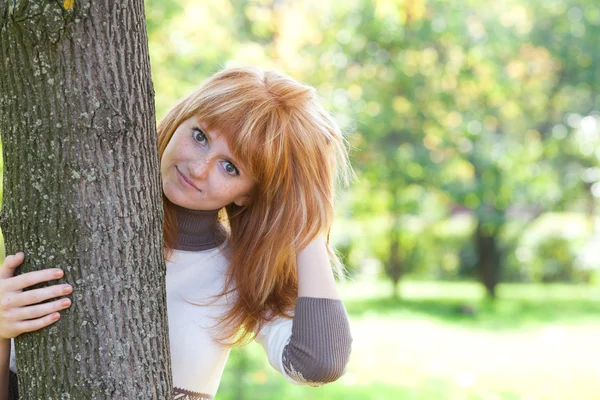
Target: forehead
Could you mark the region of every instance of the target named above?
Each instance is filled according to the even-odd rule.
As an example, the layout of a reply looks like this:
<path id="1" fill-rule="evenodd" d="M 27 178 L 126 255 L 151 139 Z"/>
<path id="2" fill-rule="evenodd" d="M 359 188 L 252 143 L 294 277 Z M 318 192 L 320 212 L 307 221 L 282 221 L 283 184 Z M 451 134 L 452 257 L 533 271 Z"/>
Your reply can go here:
<path id="1" fill-rule="evenodd" d="M 216 140 L 222 137 L 226 142 L 231 151 L 233 140 L 234 135 L 224 133 L 226 132 L 219 128 L 218 124 L 213 122 L 212 124 L 204 120 L 197 116 L 192 116 L 188 121 L 188 122 L 201 128 L 209 140 Z"/>

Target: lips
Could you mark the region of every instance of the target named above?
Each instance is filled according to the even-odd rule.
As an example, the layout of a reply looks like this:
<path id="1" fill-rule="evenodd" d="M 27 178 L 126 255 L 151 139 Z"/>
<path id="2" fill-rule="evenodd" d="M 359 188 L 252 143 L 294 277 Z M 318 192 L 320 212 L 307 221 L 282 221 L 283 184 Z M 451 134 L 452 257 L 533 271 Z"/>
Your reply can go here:
<path id="1" fill-rule="evenodd" d="M 196 187 L 182 174 L 177 167 L 175 167 L 176 169 L 177 174 L 180 181 L 183 185 L 191 189 L 200 190 Z"/>

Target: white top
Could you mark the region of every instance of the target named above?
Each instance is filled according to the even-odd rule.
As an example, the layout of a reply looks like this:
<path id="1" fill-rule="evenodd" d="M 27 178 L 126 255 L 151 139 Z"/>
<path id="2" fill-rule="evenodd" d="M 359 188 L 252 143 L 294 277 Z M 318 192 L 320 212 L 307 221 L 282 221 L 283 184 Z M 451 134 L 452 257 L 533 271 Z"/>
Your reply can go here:
<path id="1" fill-rule="evenodd" d="M 216 393 L 230 349 L 219 344 L 212 338 L 218 335 L 214 327 L 219 318 L 227 309 L 227 304 L 235 299 L 231 296 L 216 301 L 210 297 L 217 294 L 224 288 L 228 262 L 223 253 L 223 245 L 213 249 L 195 252 L 175 250 L 171 258 L 171 262 L 167 262 L 167 303 L 173 379 L 173 387 L 212 395 Z M 283 349 L 290 339 L 292 330 L 292 319 L 279 318 L 263 328 L 255 340 L 264 347 L 272 366 L 291 382 L 301 384 L 306 384 L 293 379 L 286 374 L 282 361 Z"/>

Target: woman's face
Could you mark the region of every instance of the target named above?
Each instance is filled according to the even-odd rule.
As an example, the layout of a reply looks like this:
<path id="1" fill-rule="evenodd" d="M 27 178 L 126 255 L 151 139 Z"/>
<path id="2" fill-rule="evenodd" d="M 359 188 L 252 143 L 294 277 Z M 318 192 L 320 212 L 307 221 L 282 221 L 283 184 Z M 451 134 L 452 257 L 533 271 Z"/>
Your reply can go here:
<path id="1" fill-rule="evenodd" d="M 225 137 L 216 131 L 208 132 L 200 121 L 193 117 L 179 124 L 161 157 L 161 174 L 164 194 L 173 203 L 182 207 L 195 210 L 216 210 L 232 203 L 243 205 L 254 184 L 253 179 L 240 168 L 240 164 L 235 159 L 230 150 Z"/>

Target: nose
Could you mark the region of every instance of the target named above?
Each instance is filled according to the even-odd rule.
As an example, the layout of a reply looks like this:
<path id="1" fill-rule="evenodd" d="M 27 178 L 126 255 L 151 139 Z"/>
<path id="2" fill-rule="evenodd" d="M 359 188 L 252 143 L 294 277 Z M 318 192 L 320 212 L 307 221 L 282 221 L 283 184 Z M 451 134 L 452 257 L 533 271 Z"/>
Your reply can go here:
<path id="1" fill-rule="evenodd" d="M 199 158 L 199 159 L 192 161 L 189 166 L 190 176 L 195 179 L 206 179 L 210 166 L 210 160 L 207 158 Z"/>

